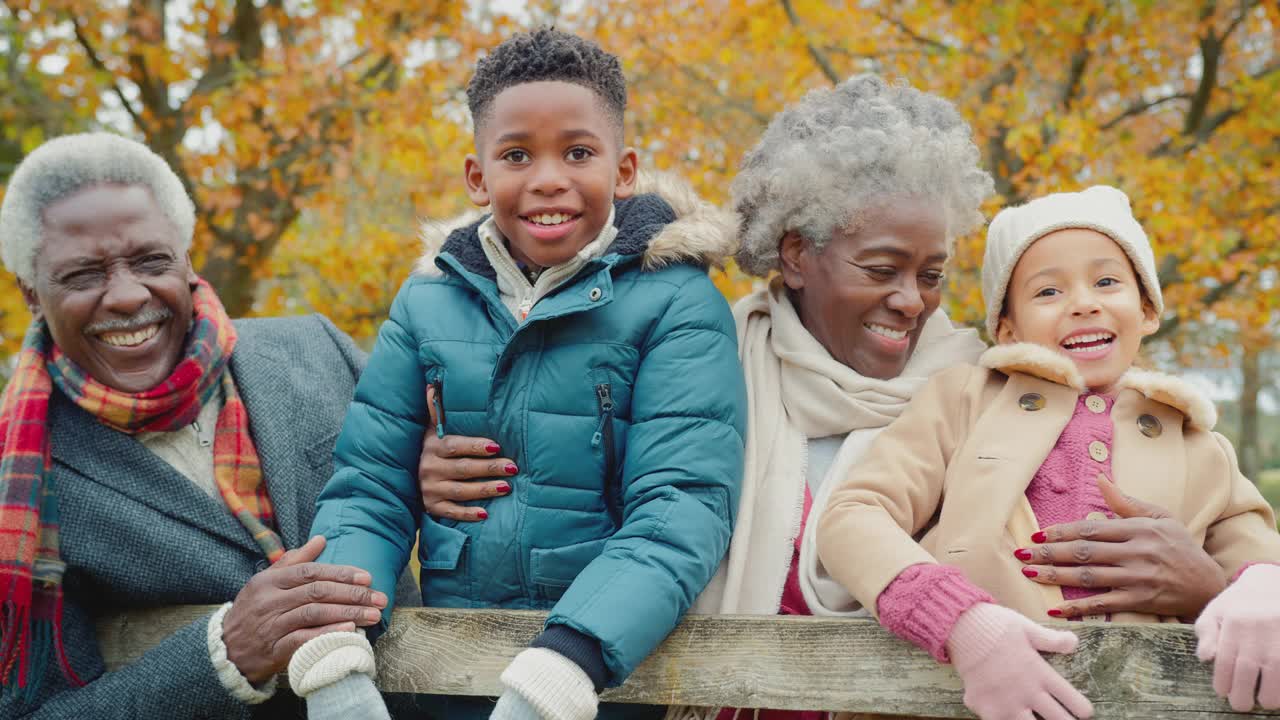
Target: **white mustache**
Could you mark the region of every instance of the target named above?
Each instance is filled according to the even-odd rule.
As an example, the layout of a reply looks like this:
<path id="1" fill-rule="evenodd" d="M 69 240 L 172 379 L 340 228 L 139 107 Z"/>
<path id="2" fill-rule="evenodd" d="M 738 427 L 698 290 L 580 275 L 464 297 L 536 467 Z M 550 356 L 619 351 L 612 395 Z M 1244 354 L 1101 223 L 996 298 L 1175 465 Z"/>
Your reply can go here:
<path id="1" fill-rule="evenodd" d="M 140 329 L 167 321 L 173 317 L 172 312 L 166 308 L 145 310 L 130 318 L 105 320 L 94 324 L 85 329 L 86 334 L 99 334 L 109 332 L 126 332 Z"/>

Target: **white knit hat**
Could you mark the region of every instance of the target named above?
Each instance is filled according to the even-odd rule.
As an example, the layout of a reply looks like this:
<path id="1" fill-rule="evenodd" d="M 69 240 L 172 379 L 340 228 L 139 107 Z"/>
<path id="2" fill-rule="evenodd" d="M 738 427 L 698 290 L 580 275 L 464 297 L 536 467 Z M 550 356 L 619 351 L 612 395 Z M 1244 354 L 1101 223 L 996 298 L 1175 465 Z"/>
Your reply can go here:
<path id="1" fill-rule="evenodd" d="M 1080 192 L 1051 194 L 999 212 L 989 226 L 982 273 L 983 294 L 986 307 L 986 328 L 990 338 L 994 340 L 1009 281 L 1019 258 L 1033 242 L 1054 231 L 1071 228 L 1091 229 L 1111 237 L 1125 252 L 1134 266 L 1146 296 L 1160 317 L 1164 309 L 1153 250 L 1143 229 L 1133 216 L 1127 196 L 1115 187 L 1097 185 Z"/>

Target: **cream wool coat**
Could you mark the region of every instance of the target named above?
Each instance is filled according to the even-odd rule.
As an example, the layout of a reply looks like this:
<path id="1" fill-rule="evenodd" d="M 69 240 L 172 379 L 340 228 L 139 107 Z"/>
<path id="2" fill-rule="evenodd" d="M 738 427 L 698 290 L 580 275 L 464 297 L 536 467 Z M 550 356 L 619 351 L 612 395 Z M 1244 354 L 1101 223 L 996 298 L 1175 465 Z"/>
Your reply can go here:
<path id="1" fill-rule="evenodd" d="M 1038 584 L 1024 577 L 1013 550 L 1031 545 L 1031 535 L 1039 529 L 1025 490 L 1070 419 L 1084 385 L 1071 360 L 1039 345 L 1019 344 L 993 347 L 980 358 L 980 367 L 960 366 L 935 375 L 896 422 L 886 429 L 832 495 L 819 523 L 816 548 L 827 571 L 873 613 L 878 596 L 908 565 L 937 562 L 961 568 L 970 580 L 992 594 L 1002 604 L 1043 622 L 1047 610 L 1064 602 L 1060 587 Z M 1121 379 L 1113 410 L 1112 479 L 1126 494 L 1167 508 L 1230 576 L 1249 561 L 1280 562 L 1280 539 L 1271 508 L 1250 481 L 1240 473 L 1232 446 L 1212 429 L 1217 417 L 1211 403 L 1183 380 L 1159 373 L 1131 370 Z M 1162 617 L 1117 612 L 1113 621 L 1160 621 Z"/>

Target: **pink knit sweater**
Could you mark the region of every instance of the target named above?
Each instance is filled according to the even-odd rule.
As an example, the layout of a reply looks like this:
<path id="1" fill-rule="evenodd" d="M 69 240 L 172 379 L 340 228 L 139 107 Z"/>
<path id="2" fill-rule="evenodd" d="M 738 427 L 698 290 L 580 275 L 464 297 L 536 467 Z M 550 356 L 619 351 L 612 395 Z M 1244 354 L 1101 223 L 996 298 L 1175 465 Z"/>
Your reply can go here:
<path id="1" fill-rule="evenodd" d="M 1110 416 L 1114 399 L 1100 395 L 1086 394 L 1080 397 L 1071 419 L 1025 491 L 1040 527 L 1082 520 L 1094 512 L 1112 516 L 1095 480 L 1100 473 L 1111 477 L 1111 454 L 1113 427 Z M 918 564 L 905 569 L 877 598 L 877 608 L 882 626 L 927 651 L 940 662 L 947 662 L 945 642 L 960 615 L 975 603 L 995 601 L 990 595 L 968 581 L 959 569 L 939 564 Z M 1071 600 L 1107 590 L 1063 587 L 1064 598 Z M 1090 451 L 1099 442 L 1107 452 Z"/>

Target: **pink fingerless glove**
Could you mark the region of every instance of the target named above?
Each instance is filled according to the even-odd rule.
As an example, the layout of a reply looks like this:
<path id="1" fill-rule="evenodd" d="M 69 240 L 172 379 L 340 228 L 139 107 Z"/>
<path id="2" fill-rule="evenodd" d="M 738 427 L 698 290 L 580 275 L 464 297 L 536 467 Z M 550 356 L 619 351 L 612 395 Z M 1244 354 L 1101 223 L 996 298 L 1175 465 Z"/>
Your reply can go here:
<path id="1" fill-rule="evenodd" d="M 1198 640 L 1197 653 L 1201 661 L 1214 661 L 1214 690 L 1219 696 L 1227 698 L 1233 710 L 1243 713 L 1253 708 L 1255 698 L 1264 709 L 1280 709 L 1280 574 L 1280 565 L 1258 564 L 1246 568 L 1235 581 L 1207 605 L 1194 625 Z"/>
<path id="2" fill-rule="evenodd" d="M 946 648 L 965 688 L 964 701 L 966 706 L 983 720 L 1027 719 L 1033 711 L 1046 720 L 1062 720 L 1093 717 L 1092 704 L 1039 656 L 1039 652 L 1070 653 L 1076 649 L 1078 638 L 1071 632 L 1051 630 L 1041 626 L 1015 611 L 992 603 L 978 603 L 961 614 L 946 641 Z"/>

